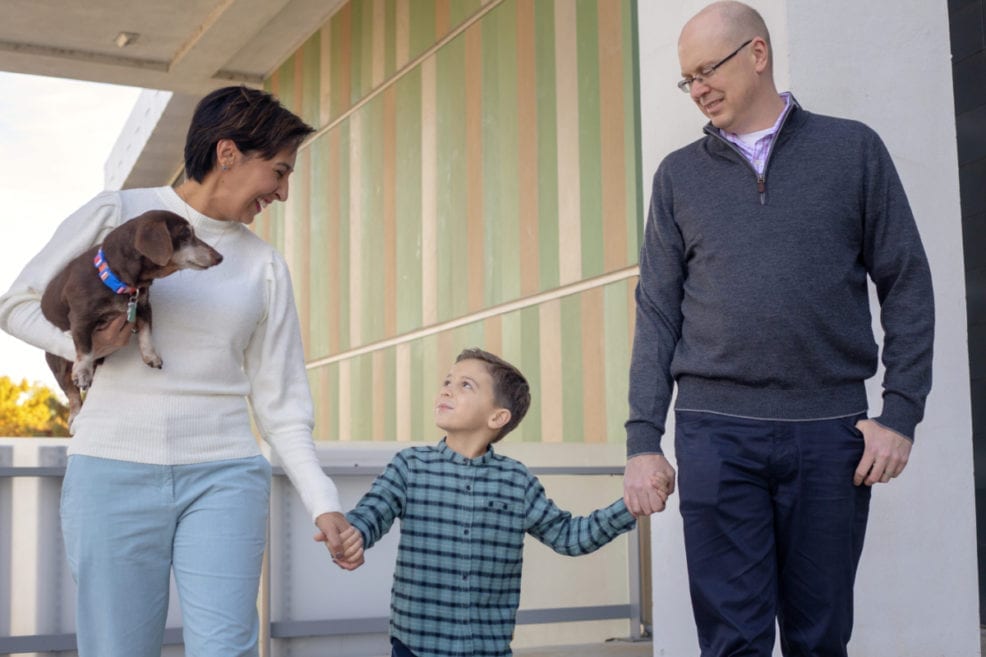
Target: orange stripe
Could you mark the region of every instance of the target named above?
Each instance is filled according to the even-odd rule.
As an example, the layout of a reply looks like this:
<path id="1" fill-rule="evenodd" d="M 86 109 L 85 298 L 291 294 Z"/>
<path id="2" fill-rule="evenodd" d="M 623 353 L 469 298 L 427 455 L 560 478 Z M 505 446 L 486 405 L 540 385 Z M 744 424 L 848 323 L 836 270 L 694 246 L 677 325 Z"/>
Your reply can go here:
<path id="1" fill-rule="evenodd" d="M 583 402 L 583 435 L 586 443 L 606 442 L 606 405 L 604 359 L 605 361 L 603 316 L 604 308 L 604 299 L 603 288 L 597 287 L 585 291 L 581 297 Z"/>
<path id="2" fill-rule="evenodd" d="M 576 8 L 574 2 L 558 2 L 554 5 L 555 13 L 556 114 L 558 186 L 559 280 L 564 285 L 580 280 L 582 276 L 581 213 L 580 185 L 579 100 L 578 90 Z"/>
<path id="3" fill-rule="evenodd" d="M 421 302 L 422 306 L 422 325 L 427 326 L 437 321 L 437 214 L 438 192 L 437 169 L 437 70 L 436 57 L 432 55 L 421 62 L 421 210 L 422 229 L 421 244 L 422 284 Z"/>
<path id="4" fill-rule="evenodd" d="M 439 377 L 444 377 L 453 363 L 457 353 L 453 340 L 453 331 L 445 331 L 437 335 L 437 344 L 435 369 Z M 426 399 L 429 391 L 425 390 L 425 395 Z M 437 386 L 438 381 L 434 382 Z"/>
<path id="5" fill-rule="evenodd" d="M 482 38 L 481 25 L 477 23 L 465 32 L 465 74 L 466 118 L 467 222 L 468 281 L 467 302 L 469 311 L 474 312 L 484 307 L 484 244 L 483 190 L 482 131 Z"/>
<path id="6" fill-rule="evenodd" d="M 385 7 L 384 0 L 373 0 L 372 11 L 371 46 L 371 84 L 374 89 L 383 83 L 385 75 Z"/>
<path id="7" fill-rule="evenodd" d="M 484 341 L 485 349 L 490 352 L 499 355 L 503 353 L 502 336 L 502 320 L 500 314 L 484 320 Z"/>
<path id="8" fill-rule="evenodd" d="M 435 37 L 436 42 L 442 38 L 449 31 L 450 21 L 450 0 L 435 0 Z"/>
<path id="9" fill-rule="evenodd" d="M 537 96 L 535 73 L 535 27 L 534 0 L 517 0 L 518 143 L 519 237 L 521 280 L 521 294 L 526 296 L 539 292 L 538 205 Z"/>
<path id="10" fill-rule="evenodd" d="M 411 424 L 413 415 L 411 411 L 411 349 L 409 344 L 405 343 L 396 346 L 396 372 L 394 385 L 396 392 L 396 438 L 398 442 L 406 442 L 411 440 Z"/>
<path id="11" fill-rule="evenodd" d="M 292 101 L 295 115 L 296 114 L 304 119 L 303 104 L 304 76 L 303 57 L 303 48 L 299 48 L 295 53 L 293 60 L 294 78 L 293 97 Z"/>
<path id="12" fill-rule="evenodd" d="M 338 401 L 339 415 L 339 441 L 348 441 L 352 440 L 352 419 L 351 396 L 351 360 L 344 360 L 339 363 L 339 397 Z"/>
<path id="13" fill-rule="evenodd" d="M 374 351 L 371 358 L 372 370 L 372 392 L 371 411 L 372 419 L 371 436 L 373 441 L 381 441 L 386 440 L 385 431 L 385 416 L 390 413 L 390 409 L 384 407 L 386 396 L 385 361 L 385 351 Z"/>
<path id="14" fill-rule="evenodd" d="M 611 271 L 626 265 L 627 255 L 627 216 L 625 184 L 624 129 L 624 106 L 621 4 L 610 0 L 598 0 L 598 28 L 601 160 L 603 223 L 604 270 Z"/>
<path id="15" fill-rule="evenodd" d="M 294 270 L 299 276 L 299 290 L 295 295 L 300 299 L 299 310 L 299 320 L 301 325 L 302 341 L 306 355 L 311 357 L 311 270 L 312 260 L 310 255 L 311 233 L 311 149 L 307 148 L 298 154 L 297 169 L 301 172 L 297 175 L 297 190 L 288 197 L 294 197 L 295 201 L 292 222 L 296 227 L 296 247 L 292 250 L 295 257 Z"/>
<path id="16" fill-rule="evenodd" d="M 319 87 L 319 128 L 329 123 L 332 119 L 331 106 L 332 90 L 331 83 L 332 79 L 331 72 L 331 24 L 327 23 L 319 32 L 320 42 Z"/>
<path id="17" fill-rule="evenodd" d="M 397 184 L 396 161 L 396 144 L 397 140 L 396 129 L 396 86 L 391 85 L 383 94 L 383 212 L 384 249 L 383 260 L 384 292 L 384 334 L 388 337 L 396 335 L 397 298 L 396 211 L 396 197 L 395 192 Z"/>
<path id="18" fill-rule="evenodd" d="M 336 129 L 327 134 L 329 147 L 327 172 L 327 180 L 317 183 L 327 185 L 327 195 L 329 207 L 327 219 L 328 223 L 326 252 L 328 274 L 326 302 L 330 310 L 328 340 L 329 354 L 337 354 L 340 349 L 340 328 L 339 318 L 334 309 L 338 308 L 340 303 L 340 210 L 339 206 L 340 190 L 340 130 Z"/>
<path id="19" fill-rule="evenodd" d="M 561 307 L 559 299 L 552 299 L 539 306 L 539 325 L 540 329 L 539 344 L 541 383 L 541 436 L 543 442 L 562 442 L 565 429 L 563 419 L 563 383 L 561 359 Z"/>
<path id="20" fill-rule="evenodd" d="M 395 17 L 396 26 L 395 35 L 396 44 L 395 47 L 395 55 L 396 59 L 395 66 L 396 70 L 399 70 L 407 64 L 410 58 L 410 0 L 396 0 Z"/>
<path id="21" fill-rule="evenodd" d="M 332 410 L 336 407 L 337 400 L 329 399 L 328 394 L 330 387 L 330 379 L 329 374 L 330 366 L 324 366 L 318 369 L 318 377 L 320 389 L 322 393 L 321 399 L 316 400 L 317 418 L 315 429 L 315 435 L 318 440 L 329 440 L 334 438 L 330 433 L 332 417 Z"/>
<path id="22" fill-rule="evenodd" d="M 351 106 L 351 71 L 352 61 L 351 44 L 352 20 L 351 3 L 347 2 L 338 13 L 340 22 L 341 42 L 339 49 L 339 53 L 341 60 L 339 67 L 340 74 L 334 94 L 338 103 L 337 111 L 333 114 L 339 115 Z"/>

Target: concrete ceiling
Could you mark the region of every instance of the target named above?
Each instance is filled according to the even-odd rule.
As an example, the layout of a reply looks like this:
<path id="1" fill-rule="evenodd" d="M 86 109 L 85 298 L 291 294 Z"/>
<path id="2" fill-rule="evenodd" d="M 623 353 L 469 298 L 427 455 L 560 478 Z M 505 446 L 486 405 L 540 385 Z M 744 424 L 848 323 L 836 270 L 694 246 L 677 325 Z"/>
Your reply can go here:
<path id="1" fill-rule="evenodd" d="M 162 175 L 172 175 L 181 158 L 182 143 L 173 146 L 175 132 L 183 135 L 196 100 L 209 91 L 220 86 L 242 83 L 256 87 L 330 17 L 345 0 L 77 0 L 2 0 L 3 18 L 0 22 L 0 70 L 172 91 L 175 96 L 159 122 L 159 133 L 168 137 L 169 144 L 148 143 L 148 151 L 169 162 L 160 169 Z M 141 182 L 158 179 L 155 171 L 140 171 Z M 134 35 L 125 46 L 120 33 Z M 138 159 L 134 169 L 149 164 Z"/>

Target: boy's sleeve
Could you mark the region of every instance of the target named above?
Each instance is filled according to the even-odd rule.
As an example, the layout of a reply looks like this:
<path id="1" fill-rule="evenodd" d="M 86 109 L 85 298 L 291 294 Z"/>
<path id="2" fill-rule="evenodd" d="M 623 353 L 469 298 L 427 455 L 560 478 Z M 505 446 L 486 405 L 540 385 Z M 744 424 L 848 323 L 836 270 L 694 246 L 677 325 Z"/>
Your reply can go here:
<path id="1" fill-rule="evenodd" d="M 348 521 L 363 535 L 364 549 L 368 549 L 388 532 L 396 518 L 403 517 L 405 507 L 409 470 L 403 453 L 398 453 L 373 483 L 370 490 L 346 516 Z"/>
<path id="2" fill-rule="evenodd" d="M 608 506 L 581 517 L 573 517 L 571 513 L 558 508 L 546 495 L 543 487 L 536 477 L 531 476 L 527 491 L 527 532 L 562 555 L 576 556 L 590 553 L 607 544 L 620 535 L 635 527 L 635 518 L 627 509 L 622 498 Z"/>

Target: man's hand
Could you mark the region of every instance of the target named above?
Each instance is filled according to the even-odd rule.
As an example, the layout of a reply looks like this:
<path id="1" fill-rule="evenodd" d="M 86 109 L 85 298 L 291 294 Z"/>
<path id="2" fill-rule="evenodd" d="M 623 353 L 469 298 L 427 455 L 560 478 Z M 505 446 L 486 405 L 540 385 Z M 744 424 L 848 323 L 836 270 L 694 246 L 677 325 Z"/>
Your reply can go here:
<path id="1" fill-rule="evenodd" d="M 854 475 L 854 486 L 864 484 L 868 486 L 878 483 L 887 483 L 893 478 L 900 475 L 907 464 L 912 445 L 912 441 L 870 419 L 864 419 L 856 422 L 856 428 L 864 435 L 865 449 Z"/>
<path id="2" fill-rule="evenodd" d="M 94 360 L 105 357 L 127 345 L 132 334 L 132 324 L 127 321 L 126 315 L 121 313 L 120 315 L 107 322 L 100 324 L 93 334 L 92 350 Z"/>
<path id="3" fill-rule="evenodd" d="M 675 491 L 675 470 L 662 454 L 644 454 L 631 457 L 627 462 L 624 477 L 624 500 L 629 511 L 635 516 L 640 517 L 663 511 L 668 498 Z"/>
<path id="4" fill-rule="evenodd" d="M 335 512 L 321 514 L 316 518 L 315 523 L 319 530 L 313 537 L 316 541 L 325 543 L 328 550 L 337 564 L 348 570 L 352 570 L 362 564 L 362 538 L 359 532 L 351 526 L 342 513 Z"/>

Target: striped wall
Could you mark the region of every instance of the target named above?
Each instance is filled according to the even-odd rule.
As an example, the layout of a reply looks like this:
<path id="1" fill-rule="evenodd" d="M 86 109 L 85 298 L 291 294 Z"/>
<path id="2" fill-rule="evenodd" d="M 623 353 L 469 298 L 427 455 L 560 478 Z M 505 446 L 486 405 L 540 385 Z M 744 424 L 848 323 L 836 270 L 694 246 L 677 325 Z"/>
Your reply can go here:
<path id="1" fill-rule="evenodd" d="M 270 76 L 266 87 L 319 131 L 300 149 L 288 203 L 271 207 L 256 223 L 256 230 L 282 250 L 292 270 L 317 413 L 316 438 L 328 440 L 435 440 L 430 408 L 440 380 L 460 349 L 480 345 L 516 363 L 533 383 L 534 406 L 512 440 L 589 442 L 622 441 L 637 251 L 642 228 L 636 89 L 635 2 L 623 0 L 351 0 Z"/>

